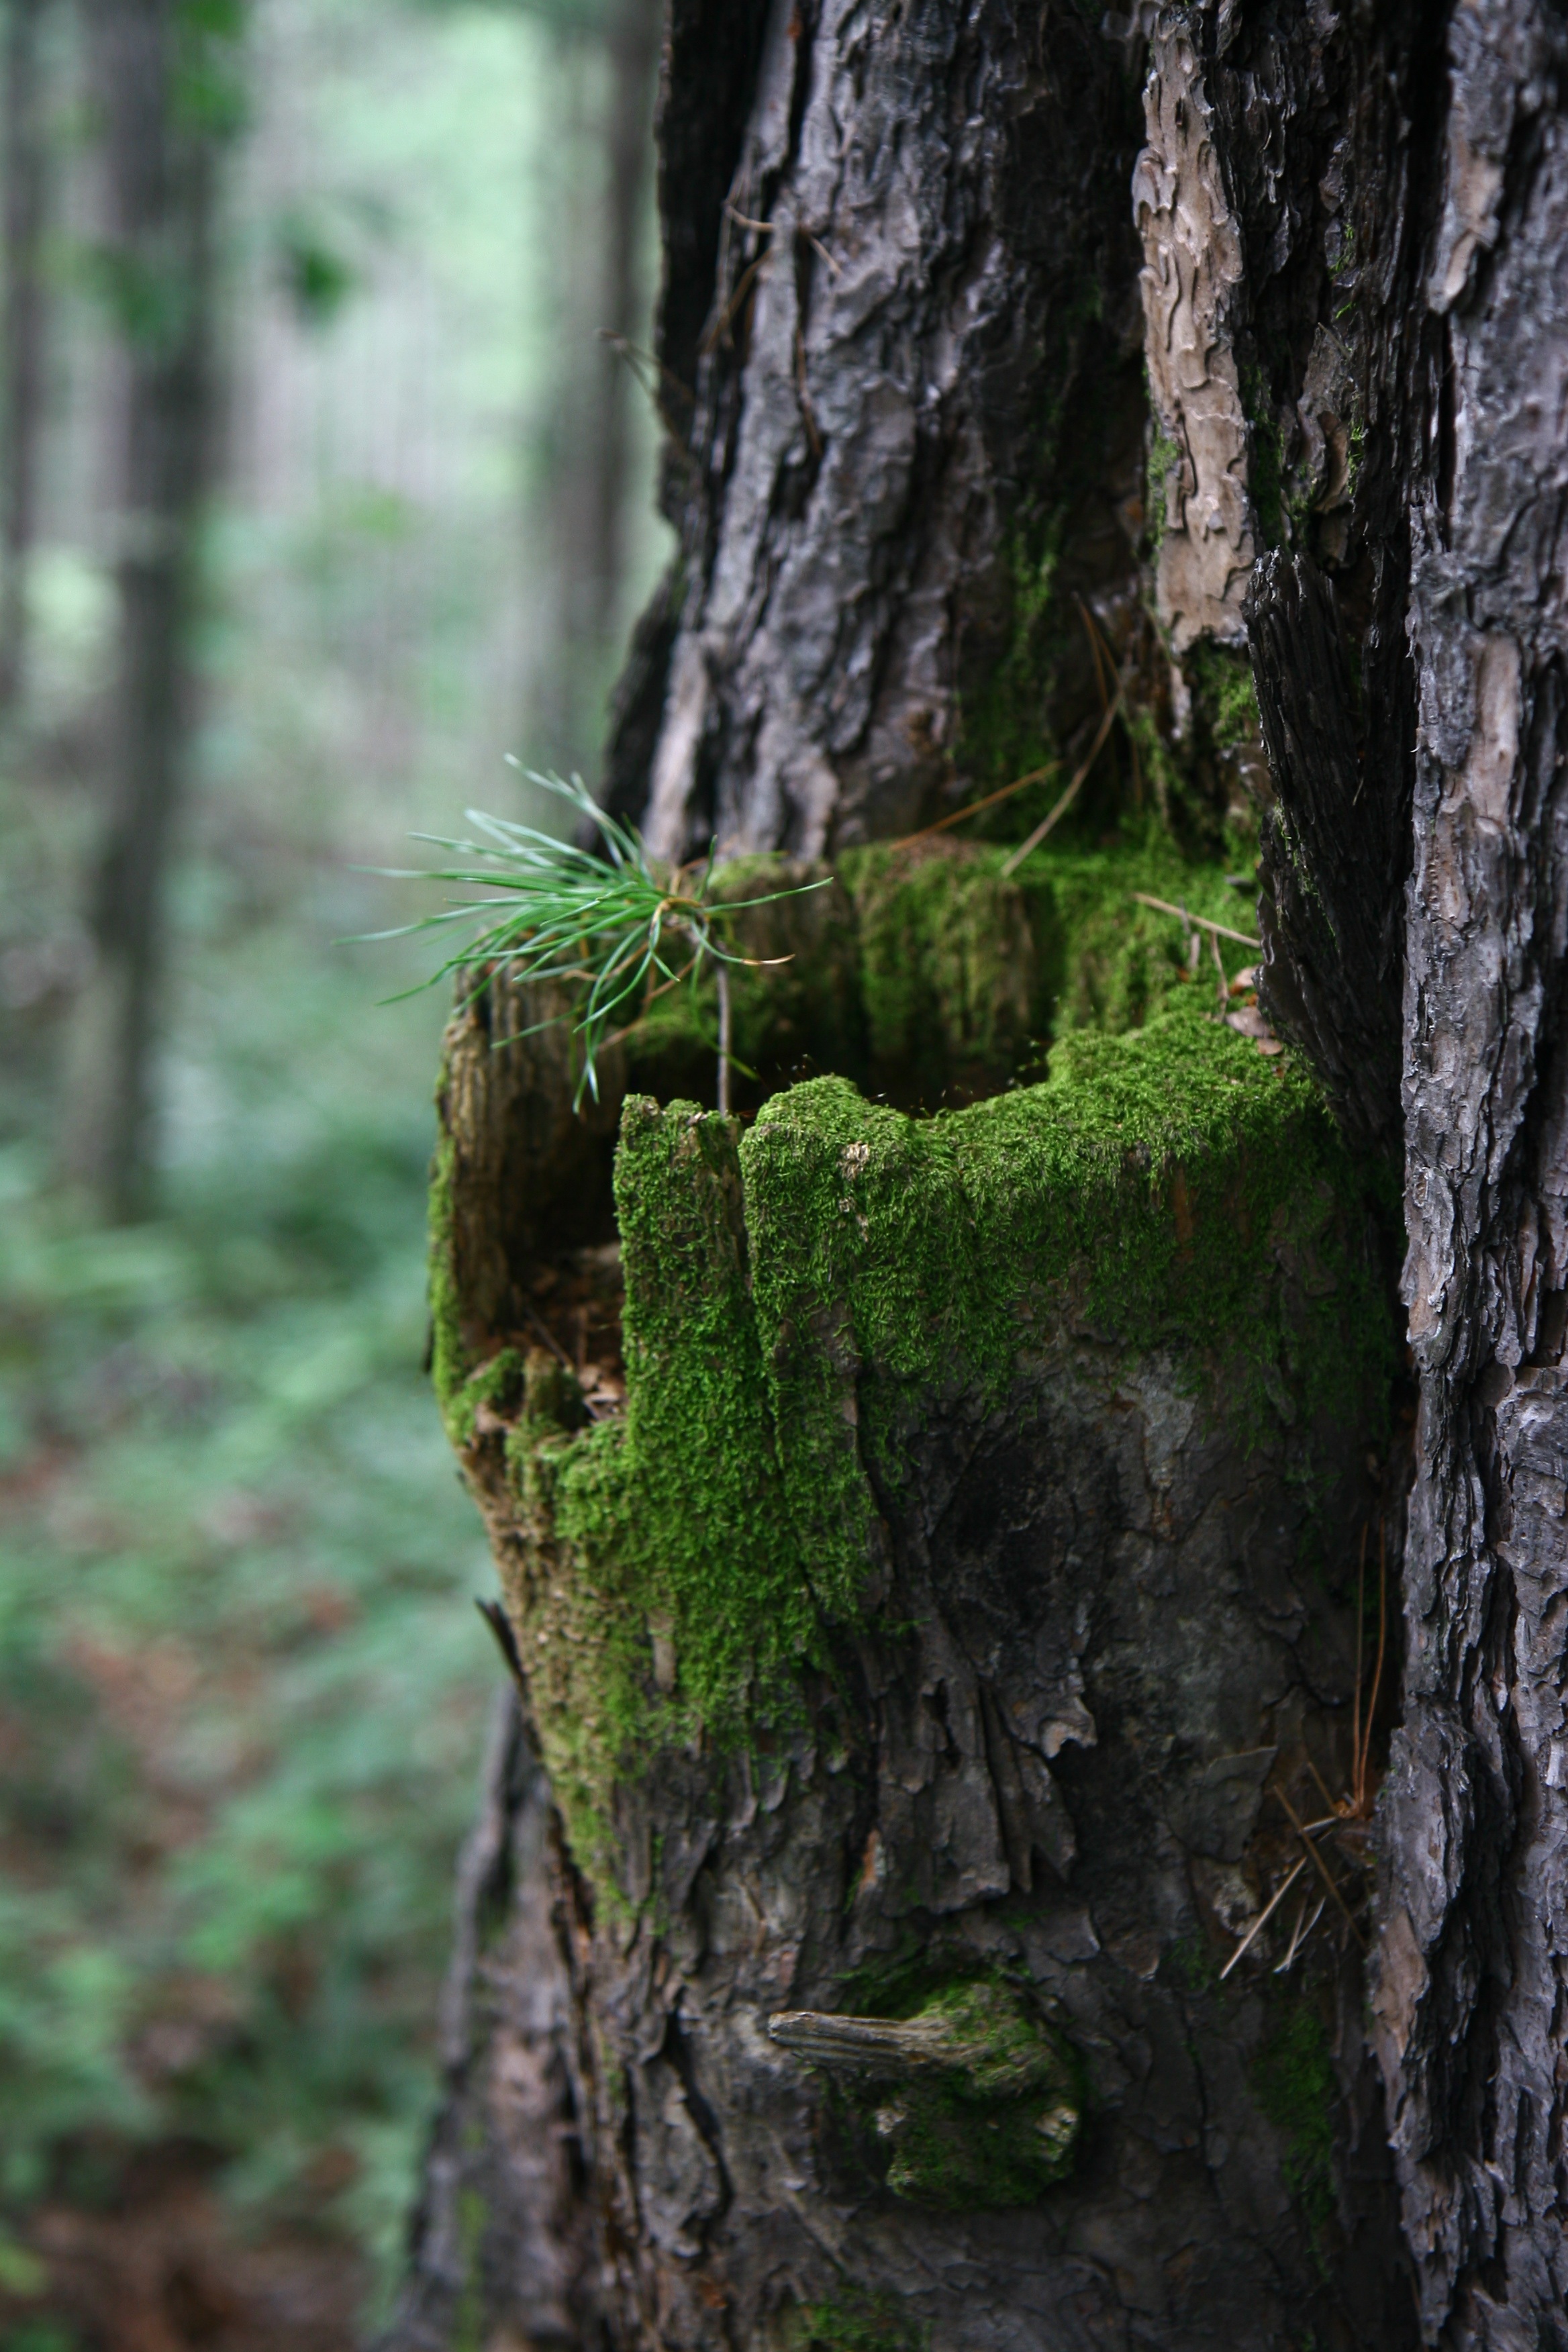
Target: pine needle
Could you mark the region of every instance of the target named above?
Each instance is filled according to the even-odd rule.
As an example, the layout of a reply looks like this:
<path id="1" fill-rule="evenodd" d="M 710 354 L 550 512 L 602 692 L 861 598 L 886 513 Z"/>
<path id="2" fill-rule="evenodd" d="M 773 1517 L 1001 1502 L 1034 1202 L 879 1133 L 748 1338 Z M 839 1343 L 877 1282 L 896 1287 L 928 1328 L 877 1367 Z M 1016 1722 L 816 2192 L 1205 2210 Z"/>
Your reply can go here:
<path id="1" fill-rule="evenodd" d="M 471 810 L 466 815 L 479 839 L 455 839 L 422 834 L 412 837 L 452 853 L 458 863 L 431 868 L 383 869 L 399 877 L 444 882 L 469 894 L 412 923 L 369 937 L 383 939 L 439 931 L 453 924 L 471 933 L 421 986 L 434 985 L 455 974 L 475 976 L 469 1003 L 499 970 L 521 983 L 560 983 L 573 998 L 573 1012 L 533 1024 L 524 1035 L 568 1019 L 582 1058 L 573 1108 L 580 1109 L 584 1092 L 598 1099 L 597 1057 L 617 1016 L 646 991 L 695 979 L 709 958 L 716 967 L 758 964 L 724 943 L 724 933 L 742 911 L 827 886 L 825 880 L 740 900 L 713 900 L 714 851 L 700 865 L 664 871 L 652 862 L 639 834 L 597 806 L 582 780 L 525 772 L 532 784 L 566 801 L 578 818 L 589 820 L 599 840 L 593 851 L 541 830 Z M 727 1097 L 728 1037 L 721 1046 L 721 1098 Z"/>

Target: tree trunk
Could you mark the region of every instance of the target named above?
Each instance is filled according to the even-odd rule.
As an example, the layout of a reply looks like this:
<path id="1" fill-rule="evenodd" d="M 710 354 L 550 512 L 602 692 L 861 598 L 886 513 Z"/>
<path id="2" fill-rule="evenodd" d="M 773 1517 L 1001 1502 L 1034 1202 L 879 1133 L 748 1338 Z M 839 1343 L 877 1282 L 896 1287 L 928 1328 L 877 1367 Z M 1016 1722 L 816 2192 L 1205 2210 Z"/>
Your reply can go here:
<path id="1" fill-rule="evenodd" d="M 5 347 L 3 541 L 0 567 L 0 712 L 14 709 L 23 689 L 26 614 L 26 574 L 35 532 L 43 373 L 44 304 L 41 265 L 47 157 L 40 48 L 45 0 L 10 0 L 6 21 L 5 71 Z"/>
<path id="2" fill-rule="evenodd" d="M 592 568 L 598 586 L 594 632 L 600 647 L 613 641 L 626 575 L 626 509 L 630 446 L 628 371 L 620 355 L 641 334 L 647 299 L 640 265 L 649 173 L 649 129 L 658 45 L 658 15 L 653 0 L 621 0 L 607 28 L 611 86 L 607 121 L 604 336 L 607 339 Z"/>
<path id="3" fill-rule="evenodd" d="M 1447 37 L 1453 88 L 1442 144 L 1443 198 L 1424 288 L 1432 352 L 1426 421 L 1431 461 L 1412 485 L 1409 636 L 1417 698 L 1405 1023 L 1406 1307 L 1422 1390 L 1406 1579 L 1411 1666 L 1385 1822 L 1388 1880 L 1377 2010 L 1412 2246 L 1418 2254 L 1427 2328 L 1468 2346 L 1568 2345 L 1568 2269 L 1563 2145 L 1568 2029 L 1560 1987 L 1568 1960 L 1564 1719 L 1559 1626 L 1568 1579 L 1568 1402 L 1563 1381 L 1564 1297 L 1568 1288 L 1568 1071 L 1562 1032 L 1568 896 L 1568 723 L 1563 530 L 1564 398 L 1568 398 L 1568 29 L 1557 12 L 1517 5 L 1455 14 Z"/>
<path id="4" fill-rule="evenodd" d="M 683 546 L 625 676 L 605 795 L 671 857 L 703 846 L 790 853 L 837 887 L 753 929 L 753 952 L 796 951 L 769 1010 L 736 1010 L 750 1125 L 670 1103 L 698 1066 L 647 1024 L 627 1037 L 596 1121 L 567 1129 L 561 1046 L 524 1043 L 503 979 L 449 1033 L 433 1254 L 437 1379 L 500 1568 L 511 1653 L 556 1823 L 482 1956 L 441 2146 L 469 2151 L 429 2192 L 403 2341 L 457 2343 L 460 2311 L 547 2342 L 621 2346 L 1565 2346 L 1563 1917 L 1564 1264 L 1563 439 L 1568 334 L 1562 15 L 1545 5 L 1186 5 L 1092 25 L 1074 7 L 672 5 L 660 111 L 668 504 Z M 1268 1061 L 1189 999 L 1122 1040 L 1058 1045 L 1039 1087 L 1022 1050 L 1075 984 L 1074 869 L 950 849 L 865 850 L 1045 768 L 977 825 L 1026 833 L 1074 772 L 1080 844 L 1152 803 L 1194 859 L 1235 845 L 1258 809 L 1263 1010 L 1294 1052 Z M 1352 1567 L 1369 1528 L 1404 1605 L 1396 1725 L 1371 1710 L 1374 1611 Z M 1399 1417 L 1405 1333 L 1378 1268 L 1402 1152 L 1414 1424 Z M 473 2198 L 468 2254 L 430 2289 L 442 2199 Z M 537 2193 L 521 2189 L 522 2109 L 571 2152 Z M 502 2221 L 522 2194 L 537 2250 L 506 2272 Z M 521 1969 L 538 2000 L 527 2065 L 514 2055 Z"/>
<path id="5" fill-rule="evenodd" d="M 602 731 L 604 698 L 613 671 L 625 585 L 630 423 L 628 362 L 645 334 L 646 291 L 639 281 L 649 159 L 647 151 L 658 33 L 657 0 L 616 0 L 591 33 L 578 28 L 561 33 L 555 68 L 574 120 L 557 167 L 562 235 L 555 255 L 560 366 L 549 428 L 550 598 L 537 669 L 534 763 L 573 769 L 595 757 Z"/>
<path id="6" fill-rule="evenodd" d="M 68 1078 L 64 1159 L 68 1171 L 111 1217 L 129 1217 L 145 1207 L 152 1171 L 151 1067 L 165 945 L 167 876 L 188 757 L 193 706 L 188 646 L 195 589 L 196 534 L 212 442 L 213 182 L 224 58 L 201 55 L 207 35 L 170 0 L 98 0 L 90 18 L 96 86 L 102 104 L 110 233 L 104 294 L 121 335 L 123 399 L 120 423 L 118 544 L 119 646 L 106 757 L 106 805 L 90 911 L 96 961 L 81 997 Z"/>

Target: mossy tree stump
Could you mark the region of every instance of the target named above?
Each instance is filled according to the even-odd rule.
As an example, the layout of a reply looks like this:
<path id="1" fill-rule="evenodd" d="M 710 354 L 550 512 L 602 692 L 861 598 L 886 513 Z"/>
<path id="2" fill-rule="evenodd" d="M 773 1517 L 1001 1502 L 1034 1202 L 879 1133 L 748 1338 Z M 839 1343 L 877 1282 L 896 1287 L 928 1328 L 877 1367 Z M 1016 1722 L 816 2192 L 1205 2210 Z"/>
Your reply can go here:
<path id="1" fill-rule="evenodd" d="M 1302 1850 L 1287 1810 L 1315 1819 L 1352 1783 L 1358 1542 L 1380 1506 L 1390 1376 L 1384 1265 L 1364 1189 L 1308 1078 L 1216 1022 L 1195 987 L 1136 1032 L 1067 1039 L 1043 1083 L 1007 1086 L 1027 1030 L 993 1047 L 990 1096 L 923 1118 L 881 1103 L 866 1008 L 868 929 L 849 893 L 793 902 L 815 950 L 787 1017 L 809 1019 L 813 988 L 861 1049 L 860 1085 L 826 1075 L 766 1096 L 744 1120 L 636 1090 L 658 1040 L 628 1040 L 597 1111 L 574 1124 L 563 1041 L 497 982 L 448 1031 L 434 1232 L 437 1370 L 448 1427 L 491 1534 L 525 1699 L 495 1782 L 489 1883 L 504 1895 L 454 2025 L 453 2092 L 424 2222 L 423 2308 L 458 2297 L 542 2343 L 647 2345 L 1394 2346 L 1409 2333 L 1379 2111 L 1363 2060 L 1356 1942 L 1310 1869 L 1227 1978 L 1219 1969 Z M 1054 948 L 1026 889 L 1000 908 L 1046 982 Z M 1363 1892 L 1353 1836 L 1324 1844 L 1348 1902 Z"/>

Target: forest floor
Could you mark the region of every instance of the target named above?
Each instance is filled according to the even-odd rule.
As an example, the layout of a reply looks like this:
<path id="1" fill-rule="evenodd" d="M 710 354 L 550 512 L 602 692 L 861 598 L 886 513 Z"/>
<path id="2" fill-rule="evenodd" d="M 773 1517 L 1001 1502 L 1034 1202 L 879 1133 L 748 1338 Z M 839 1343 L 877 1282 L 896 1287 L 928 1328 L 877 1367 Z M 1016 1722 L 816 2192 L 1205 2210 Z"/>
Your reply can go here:
<path id="1" fill-rule="evenodd" d="M 433 2043 L 455 1851 L 469 1811 L 498 1661 L 468 1599 L 492 1584 L 477 1519 L 456 1481 L 424 1371 L 424 1199 L 440 1001 L 376 1005 L 406 974 L 387 953 L 332 942 L 387 917 L 384 887 L 268 866 L 195 867 L 184 877 L 174 957 L 181 985 L 165 1063 L 168 1163 L 158 1216 L 125 1231 L 96 1229 L 58 1199 L 48 1172 L 49 1080 L 63 1045 L 65 993 L 36 955 L 0 954 L 6 1014 L 0 1078 L 0 2345 L 5 2352 L 331 2352 L 354 2341 L 390 2285 L 437 2083 Z M 24 887 L 31 852 L 8 823 L 10 883 Z"/>

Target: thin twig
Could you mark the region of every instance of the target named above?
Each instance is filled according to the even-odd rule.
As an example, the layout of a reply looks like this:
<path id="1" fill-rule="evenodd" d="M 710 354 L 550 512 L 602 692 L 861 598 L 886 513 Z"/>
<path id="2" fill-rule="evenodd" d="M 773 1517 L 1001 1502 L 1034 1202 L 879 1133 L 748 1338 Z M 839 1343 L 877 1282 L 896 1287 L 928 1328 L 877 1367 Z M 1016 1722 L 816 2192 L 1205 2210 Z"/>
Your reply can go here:
<path id="1" fill-rule="evenodd" d="M 797 318 L 795 333 L 797 396 L 806 431 L 808 442 L 814 459 L 820 459 L 823 449 L 822 437 L 816 420 L 806 381 L 806 355 L 802 329 Z"/>
<path id="2" fill-rule="evenodd" d="M 1119 683 L 1115 698 L 1105 710 L 1089 752 L 1054 807 L 1031 834 L 1006 859 L 1000 869 L 1001 878 L 1007 878 L 1028 855 L 1042 843 L 1070 806 L 1102 748 L 1122 700 L 1122 688 Z"/>
<path id="3" fill-rule="evenodd" d="M 1358 1600 L 1356 1618 L 1356 1665 L 1352 1716 L 1352 1795 L 1356 1792 L 1359 1782 L 1361 1747 L 1361 1706 L 1364 1611 L 1364 1577 L 1367 1527 L 1363 1521 L 1359 1549 L 1358 1570 Z"/>
<path id="4" fill-rule="evenodd" d="M 1377 1662 L 1363 1733 L 1363 1748 L 1358 1763 L 1355 1794 L 1357 1818 L 1367 1818 L 1366 1790 L 1373 1718 L 1378 1699 L 1386 1646 L 1386 1522 L 1380 1518 L 1379 1539 L 1379 1572 L 1380 1623 Z"/>
<path id="5" fill-rule="evenodd" d="M 775 222 L 760 220 L 742 214 L 732 203 L 725 202 L 724 210 L 729 218 L 746 229 L 768 236 L 778 234 L 778 226 Z M 819 256 L 835 278 L 840 274 L 839 266 L 819 236 L 797 221 L 795 225 L 795 235 L 805 239 Z"/>
<path id="6" fill-rule="evenodd" d="M 1220 1981 L 1224 1981 L 1251 1945 L 1306 1865 L 1304 1858 L 1297 1862 L 1220 1972 Z"/>
<path id="7" fill-rule="evenodd" d="M 1124 713 L 1123 723 L 1132 772 L 1135 809 L 1141 812 L 1143 804 L 1142 776 L 1136 731 Z M 1102 647 L 1108 670 L 1117 676 L 1110 647 L 1091 612 L 1085 606 L 1085 611 L 1094 635 Z"/>
<path id="8" fill-rule="evenodd" d="M 1090 630 L 1092 643 L 1096 644 L 1103 656 L 1107 676 L 1116 677 L 1120 675 L 1109 644 L 1092 610 L 1081 597 L 1077 601 Z M 1135 809 L 1141 812 L 1143 804 L 1142 778 L 1136 732 L 1124 711 L 1123 727 L 1131 764 Z"/>
<path id="9" fill-rule="evenodd" d="M 1293 1963 L 1300 1947 L 1311 1933 L 1323 1911 L 1326 1898 L 1321 1895 L 1310 1920 L 1307 1920 L 1307 1903 L 1304 1898 L 1289 1948 L 1283 1960 L 1275 1968 L 1273 1974 L 1279 1975 L 1287 1973 Z"/>
<path id="10" fill-rule="evenodd" d="M 954 825 L 1016 794 L 1029 785 L 1040 782 L 1058 772 L 1060 761 L 1052 761 L 1016 779 L 1005 785 L 890 845 L 895 850 L 910 846 Z"/>
<path id="11" fill-rule="evenodd" d="M 1360 1949 L 1364 1953 L 1366 1945 L 1348 1906 L 1322 1856 L 1280 1787 L 1274 1783 L 1271 1790 L 1282 1806 L 1344 1918 Z"/>
<path id="12" fill-rule="evenodd" d="M 1201 916 L 1188 914 L 1185 909 L 1140 891 L 1130 894 L 1137 901 L 1182 920 L 1190 927 L 1195 926 L 1257 950 L 1261 950 L 1261 940 Z"/>
<path id="13" fill-rule="evenodd" d="M 1088 605 L 1080 594 L 1075 598 L 1089 638 L 1095 673 L 1097 688 L 1103 713 L 1108 705 L 1110 694 L 1101 663 L 1100 636 Z M 1120 778 L 1112 742 L 1110 752 L 1113 785 L 1120 798 Z M 1105 657 L 1105 668 L 1113 677 L 1116 673 L 1107 647 Z"/>
<path id="14" fill-rule="evenodd" d="M 717 1108 L 720 1115 L 728 1115 L 730 1108 L 731 1010 L 731 994 L 728 971 L 723 961 L 715 961 L 719 1029 L 717 1086 Z"/>
<path id="15" fill-rule="evenodd" d="M 700 356 L 709 356 L 720 342 L 729 340 L 731 329 L 753 282 L 770 257 L 771 247 L 759 254 L 748 264 L 715 324 L 703 338 L 699 348 Z"/>
<path id="16" fill-rule="evenodd" d="M 1343 1817 L 1338 1801 L 1333 1798 L 1314 1760 L 1309 1752 L 1307 1759 L 1308 1767 L 1325 1801 L 1331 1809 L 1330 1820 L 1336 1822 Z M 1315 1827 L 1328 1824 L 1308 1824 L 1310 1830 Z"/>
<path id="17" fill-rule="evenodd" d="M 1216 934 L 1211 929 L 1209 933 L 1210 944 L 1214 961 L 1218 975 L 1218 1004 L 1221 1014 L 1226 1011 L 1228 1004 L 1228 982 L 1221 956 Z"/>

